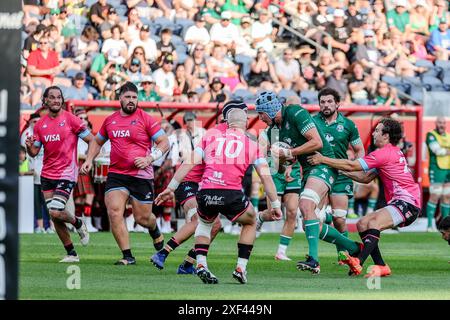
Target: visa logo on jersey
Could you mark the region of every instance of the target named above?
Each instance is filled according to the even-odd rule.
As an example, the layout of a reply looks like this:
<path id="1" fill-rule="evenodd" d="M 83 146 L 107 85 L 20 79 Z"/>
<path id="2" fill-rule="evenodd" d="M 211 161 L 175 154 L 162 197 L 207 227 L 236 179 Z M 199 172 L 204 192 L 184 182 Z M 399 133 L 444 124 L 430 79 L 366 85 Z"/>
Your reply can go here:
<path id="1" fill-rule="evenodd" d="M 126 137 L 130 137 L 130 131 L 128 130 L 113 130 L 112 133 L 113 133 L 113 137 L 118 138 Z"/>
<path id="2" fill-rule="evenodd" d="M 48 142 L 61 141 L 60 136 L 59 134 L 54 134 L 50 135 L 45 135 L 44 138 L 46 142 Z"/>

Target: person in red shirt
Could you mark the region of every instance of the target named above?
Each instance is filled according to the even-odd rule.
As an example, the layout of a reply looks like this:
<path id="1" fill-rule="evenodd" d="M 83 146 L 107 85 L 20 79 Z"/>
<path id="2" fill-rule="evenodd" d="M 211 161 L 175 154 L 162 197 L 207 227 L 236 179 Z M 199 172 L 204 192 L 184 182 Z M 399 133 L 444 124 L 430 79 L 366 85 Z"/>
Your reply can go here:
<path id="1" fill-rule="evenodd" d="M 41 174 L 41 183 L 43 194 L 57 233 L 67 252 L 67 256 L 60 261 L 70 263 L 79 262 L 79 258 L 74 248 L 66 223 L 72 224 L 76 229 L 80 237 L 80 242 L 85 246 L 89 241 L 89 234 L 83 221 L 69 213 L 66 208 L 66 204 L 75 185 L 78 173 L 77 152 L 78 137 L 88 143 L 94 140 L 90 131 L 79 118 L 63 109 L 64 99 L 61 89 L 57 86 L 47 87 L 44 93 L 42 103 L 44 108 L 48 109 L 48 114 L 44 116 L 35 124 L 33 134 L 26 139 L 26 146 L 28 154 L 32 157 L 36 156 L 44 146 L 44 153 L 43 166 Z"/>
<path id="2" fill-rule="evenodd" d="M 111 141 L 110 165 L 105 188 L 105 202 L 110 220 L 113 234 L 123 255 L 123 259 L 117 260 L 116 265 L 129 265 L 137 263 L 130 250 L 128 232 L 123 217 L 126 204 L 131 198 L 132 209 L 135 220 L 139 225 L 148 229 L 151 236 L 156 250 L 162 249 L 164 245 L 164 239 L 156 223 L 156 218 L 152 211 L 152 205 L 154 196 L 153 169 L 152 162 L 162 156 L 170 148 L 167 136 L 156 120 L 138 107 L 137 88 L 133 83 L 127 82 L 119 90 L 119 100 L 122 108 L 106 118 L 91 145 L 86 160 L 81 169 L 82 174 L 88 174 L 92 167 L 92 161 L 98 154 L 102 146 L 107 140 Z"/>
<path id="3" fill-rule="evenodd" d="M 49 41 L 48 37 L 41 37 L 39 40 L 39 48 L 31 52 L 28 58 L 27 71 L 31 76 L 34 83 L 39 82 L 48 87 L 48 86 L 52 85 L 55 76 L 61 72 L 61 68 L 59 64 L 59 59 L 58 55 L 55 51 L 50 49 L 49 45 Z"/>

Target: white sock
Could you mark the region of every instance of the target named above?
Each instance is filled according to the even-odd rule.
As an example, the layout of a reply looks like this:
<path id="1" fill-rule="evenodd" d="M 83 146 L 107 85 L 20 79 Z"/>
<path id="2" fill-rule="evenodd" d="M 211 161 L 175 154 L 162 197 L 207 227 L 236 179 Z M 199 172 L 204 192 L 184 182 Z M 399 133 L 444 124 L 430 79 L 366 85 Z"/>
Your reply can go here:
<path id="1" fill-rule="evenodd" d="M 279 244 L 278 249 L 277 253 L 278 252 L 280 254 L 286 255 L 286 251 L 288 246 L 281 244 Z"/>
<path id="2" fill-rule="evenodd" d="M 197 265 L 198 268 L 200 264 L 201 265 L 206 268 L 207 268 L 207 257 L 203 255 L 196 255 L 196 259 Z"/>
<path id="3" fill-rule="evenodd" d="M 248 262 L 248 259 L 240 258 L 238 258 L 237 265 L 237 267 L 241 269 L 242 271 L 246 271 L 246 267 Z"/>

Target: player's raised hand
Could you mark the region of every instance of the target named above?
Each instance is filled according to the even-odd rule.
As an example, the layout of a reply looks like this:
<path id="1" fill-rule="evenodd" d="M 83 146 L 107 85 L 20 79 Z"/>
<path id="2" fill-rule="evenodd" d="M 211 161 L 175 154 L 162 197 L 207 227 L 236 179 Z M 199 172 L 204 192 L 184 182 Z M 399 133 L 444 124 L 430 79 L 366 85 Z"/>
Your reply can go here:
<path id="1" fill-rule="evenodd" d="M 85 161 L 82 165 L 80 169 L 80 173 L 84 175 L 88 175 L 92 168 L 92 162 L 88 161 Z"/>
<path id="2" fill-rule="evenodd" d="M 144 169 L 150 165 L 151 165 L 152 160 L 151 157 L 136 157 L 134 161 L 135 166 L 140 169 Z"/>
<path id="3" fill-rule="evenodd" d="M 322 163 L 323 156 L 318 152 L 316 151 L 314 155 L 308 156 L 307 160 L 310 165 L 317 165 Z"/>
<path id="4" fill-rule="evenodd" d="M 154 202 L 155 202 L 156 205 L 160 205 L 166 201 L 171 200 L 169 199 L 173 198 L 173 192 L 171 189 L 167 188 L 161 192 L 156 198 Z"/>

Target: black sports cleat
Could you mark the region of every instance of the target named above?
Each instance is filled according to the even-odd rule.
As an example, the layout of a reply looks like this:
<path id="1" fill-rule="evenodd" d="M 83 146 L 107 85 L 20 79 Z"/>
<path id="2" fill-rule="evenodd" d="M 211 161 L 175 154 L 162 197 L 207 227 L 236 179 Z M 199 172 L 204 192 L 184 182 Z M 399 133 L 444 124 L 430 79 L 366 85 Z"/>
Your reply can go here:
<path id="1" fill-rule="evenodd" d="M 246 284 L 247 282 L 247 273 L 246 271 L 242 271 L 239 267 L 237 268 L 236 268 L 232 274 L 233 278 L 235 279 L 242 284 Z"/>
<path id="2" fill-rule="evenodd" d="M 125 257 L 127 258 L 123 258 L 114 263 L 114 265 L 135 265 L 136 263 L 136 259 L 133 257 Z"/>
<path id="3" fill-rule="evenodd" d="M 199 278 L 206 284 L 216 284 L 218 283 L 218 279 L 206 268 L 200 265 L 197 269 L 196 273 Z"/>
<path id="4" fill-rule="evenodd" d="M 306 255 L 306 261 L 298 261 L 297 264 L 297 269 L 303 271 L 311 271 L 313 275 L 314 274 L 319 274 L 320 272 L 320 266 L 318 261 L 317 261 L 312 257 L 308 255 Z"/>

